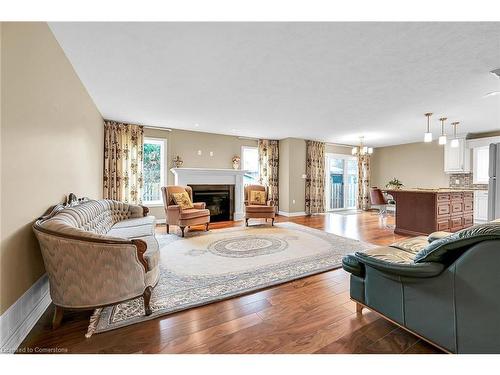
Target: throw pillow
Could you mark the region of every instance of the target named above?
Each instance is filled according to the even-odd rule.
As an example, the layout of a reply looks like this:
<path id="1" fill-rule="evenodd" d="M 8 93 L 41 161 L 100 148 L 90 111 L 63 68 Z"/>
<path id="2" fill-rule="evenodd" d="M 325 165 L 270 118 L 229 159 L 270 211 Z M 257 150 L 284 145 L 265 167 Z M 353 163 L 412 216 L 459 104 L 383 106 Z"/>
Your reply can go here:
<path id="1" fill-rule="evenodd" d="M 173 199 L 176 204 L 180 206 L 181 209 L 189 209 L 194 208 L 193 204 L 187 192 L 184 192 L 180 193 L 173 193 Z"/>
<path id="2" fill-rule="evenodd" d="M 249 201 L 251 205 L 266 205 L 266 195 L 265 191 L 251 190 L 250 193 Z"/>

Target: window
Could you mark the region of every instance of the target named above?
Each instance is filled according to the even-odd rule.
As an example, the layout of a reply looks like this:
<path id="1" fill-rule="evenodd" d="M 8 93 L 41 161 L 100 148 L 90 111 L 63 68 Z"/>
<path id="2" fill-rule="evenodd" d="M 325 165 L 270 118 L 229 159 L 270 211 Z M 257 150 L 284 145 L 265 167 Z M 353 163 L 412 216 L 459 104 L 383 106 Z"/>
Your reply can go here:
<path id="1" fill-rule="evenodd" d="M 161 188 L 164 184 L 165 178 L 165 139 L 145 138 L 143 149 L 144 153 L 143 158 L 143 176 L 144 180 L 143 195 L 143 203 L 147 205 L 156 205 L 162 204 Z"/>
<path id="2" fill-rule="evenodd" d="M 473 184 L 487 184 L 489 179 L 489 173 L 488 175 L 489 165 L 489 146 L 484 146 L 480 147 L 475 147 L 473 150 Z"/>
<path id="3" fill-rule="evenodd" d="M 244 178 L 244 184 L 259 184 L 259 166 L 258 147 L 242 146 L 242 169 L 246 171 Z"/>

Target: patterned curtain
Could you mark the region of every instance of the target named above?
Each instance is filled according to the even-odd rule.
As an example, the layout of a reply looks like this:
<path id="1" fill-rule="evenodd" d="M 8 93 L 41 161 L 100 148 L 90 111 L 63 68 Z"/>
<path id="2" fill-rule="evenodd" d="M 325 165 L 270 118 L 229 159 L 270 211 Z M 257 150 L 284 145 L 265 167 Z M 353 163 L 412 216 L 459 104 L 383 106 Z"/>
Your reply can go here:
<path id="1" fill-rule="evenodd" d="M 269 140 L 259 139 L 258 143 L 259 165 L 259 183 L 268 187 L 268 191 L 269 199 L 273 201 L 278 210 L 279 196 L 279 140 Z"/>
<path id="2" fill-rule="evenodd" d="M 305 202 L 305 211 L 307 215 L 318 213 L 323 213 L 325 210 L 325 143 L 314 141 L 306 141 L 306 175 Z"/>
<path id="3" fill-rule="evenodd" d="M 133 204 L 142 204 L 142 199 L 143 175 L 142 169 L 143 161 L 143 135 L 144 131 L 143 126 L 126 124 L 113 121 L 105 120 L 104 125 L 104 190 L 103 195 L 105 199 L 111 199 Z"/>
<path id="4" fill-rule="evenodd" d="M 358 155 L 358 190 L 357 207 L 358 209 L 367 210 L 370 208 L 370 200 L 369 196 L 370 192 L 370 157 L 369 153 L 364 155 Z"/>

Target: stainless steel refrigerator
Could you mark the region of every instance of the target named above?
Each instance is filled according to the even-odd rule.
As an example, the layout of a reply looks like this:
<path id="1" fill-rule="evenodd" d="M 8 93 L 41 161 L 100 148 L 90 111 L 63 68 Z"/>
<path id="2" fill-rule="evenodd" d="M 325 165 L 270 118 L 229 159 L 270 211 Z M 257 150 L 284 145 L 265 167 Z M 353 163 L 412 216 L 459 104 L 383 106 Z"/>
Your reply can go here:
<path id="1" fill-rule="evenodd" d="M 500 218 L 500 142 L 495 144 L 490 144 L 489 153 L 489 175 L 488 198 L 488 220 L 490 221 L 495 219 Z"/>

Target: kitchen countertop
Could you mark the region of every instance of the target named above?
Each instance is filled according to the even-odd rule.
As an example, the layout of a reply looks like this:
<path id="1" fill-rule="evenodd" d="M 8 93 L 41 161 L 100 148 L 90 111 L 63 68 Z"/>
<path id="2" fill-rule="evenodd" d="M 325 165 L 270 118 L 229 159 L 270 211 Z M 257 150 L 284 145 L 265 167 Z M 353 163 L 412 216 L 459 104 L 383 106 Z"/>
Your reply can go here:
<path id="1" fill-rule="evenodd" d="M 405 188 L 403 189 L 386 189 L 386 191 L 393 192 L 406 192 L 427 193 L 442 193 L 463 192 L 472 192 L 478 189 L 455 188 Z"/>

